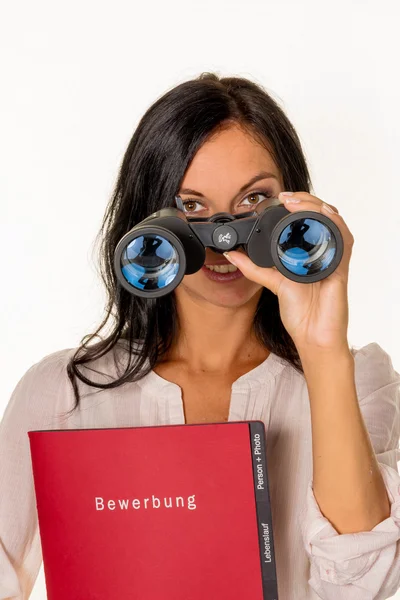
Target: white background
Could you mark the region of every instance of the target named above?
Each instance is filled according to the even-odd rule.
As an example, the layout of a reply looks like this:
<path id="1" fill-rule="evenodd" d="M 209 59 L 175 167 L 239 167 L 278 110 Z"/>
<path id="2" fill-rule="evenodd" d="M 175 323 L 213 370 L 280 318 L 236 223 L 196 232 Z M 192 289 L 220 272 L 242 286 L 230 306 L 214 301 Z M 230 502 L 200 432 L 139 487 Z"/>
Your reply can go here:
<path id="1" fill-rule="evenodd" d="M 55 350 L 76 346 L 84 335 L 93 331 L 102 316 L 105 298 L 92 257 L 93 244 L 126 147 L 142 114 L 162 94 L 175 85 L 204 71 L 248 77 L 263 85 L 283 107 L 298 132 L 309 163 L 315 195 L 340 209 L 355 238 L 349 282 L 350 315 L 349 342 L 361 346 L 375 340 L 390 354 L 396 370 L 400 372 L 399 317 L 400 269 L 400 196 L 398 190 L 400 128 L 398 3 L 381 1 L 255 1 L 151 2 L 27 2 L 4 2 L 0 22 L 1 69 L 0 118 L 1 277 L 0 346 L 2 368 L 0 406 L 1 415 L 19 378 L 32 364 Z M 43 568 L 31 597 L 36 600 L 45 598 Z"/>

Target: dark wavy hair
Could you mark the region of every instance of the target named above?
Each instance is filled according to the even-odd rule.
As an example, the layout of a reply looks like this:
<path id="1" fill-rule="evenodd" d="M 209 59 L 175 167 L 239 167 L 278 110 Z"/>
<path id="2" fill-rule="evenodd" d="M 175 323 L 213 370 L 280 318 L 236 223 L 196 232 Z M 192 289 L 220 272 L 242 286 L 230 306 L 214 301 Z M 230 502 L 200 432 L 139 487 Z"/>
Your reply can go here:
<path id="1" fill-rule="evenodd" d="M 113 388 L 130 381 L 136 381 L 148 373 L 168 350 L 177 335 L 179 324 L 174 293 L 158 298 L 150 299 L 134 296 L 119 285 L 113 269 L 113 257 L 117 243 L 133 226 L 161 208 L 174 205 L 174 199 L 188 166 L 198 150 L 212 134 L 229 125 L 238 124 L 267 149 L 281 172 L 285 190 L 310 191 L 311 183 L 308 169 L 298 136 L 284 112 L 273 98 L 260 85 L 245 78 L 235 77 L 222 77 L 206 72 L 169 90 L 152 104 L 141 119 L 130 141 L 122 161 L 116 183 L 95 242 L 101 241 L 99 257 L 100 273 L 105 285 L 108 299 L 103 320 L 95 332 L 84 337 L 68 362 L 67 373 L 73 387 L 75 399 L 74 411 L 79 405 L 80 399 L 76 378 L 94 388 Z M 259 299 L 253 322 L 255 335 L 266 348 L 291 364 L 296 370 L 303 372 L 299 355 L 293 341 L 281 322 L 277 296 L 265 287 Z M 87 364 L 112 350 L 119 340 L 124 340 L 129 356 L 121 376 L 107 383 L 94 382 L 82 374 L 77 366 Z M 112 323 L 111 329 L 104 339 L 99 334 L 111 317 Z M 95 343 L 89 344 L 96 337 L 101 339 Z"/>

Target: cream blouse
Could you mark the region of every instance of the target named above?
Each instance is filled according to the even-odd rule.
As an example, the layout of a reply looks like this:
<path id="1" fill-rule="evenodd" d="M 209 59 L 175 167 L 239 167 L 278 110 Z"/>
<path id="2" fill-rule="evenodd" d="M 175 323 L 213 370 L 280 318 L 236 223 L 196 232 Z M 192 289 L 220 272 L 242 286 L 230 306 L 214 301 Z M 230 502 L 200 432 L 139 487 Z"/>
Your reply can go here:
<path id="1" fill-rule="evenodd" d="M 313 494 L 311 421 L 308 391 L 304 377 L 286 361 L 271 353 L 263 363 L 237 379 L 232 386 L 229 421 L 262 420 L 265 425 L 267 441 L 267 460 L 278 583 L 279 600 L 381 600 L 391 597 L 400 586 L 400 477 L 398 473 L 400 422 L 400 375 L 394 369 L 389 355 L 376 343 L 370 343 L 359 349 L 354 348 L 356 388 L 363 417 L 376 453 L 391 503 L 391 515 L 371 530 L 352 534 L 339 534 L 320 511 Z M 116 427 L 185 424 L 181 388 L 152 371 L 137 382 L 104 391 L 78 382 L 82 397 L 80 409 L 68 417 L 62 414 L 73 407 L 73 391 L 66 372 L 67 363 L 75 348 L 61 350 L 46 356 L 32 366 L 19 380 L 6 407 L 0 426 L 0 599 L 28 600 L 42 563 L 42 557 L 27 431 L 39 429 Z M 125 354 L 124 344 L 121 340 L 114 349 L 92 364 L 92 370 L 79 366 L 89 379 L 100 382 L 110 381 L 117 376 Z"/>

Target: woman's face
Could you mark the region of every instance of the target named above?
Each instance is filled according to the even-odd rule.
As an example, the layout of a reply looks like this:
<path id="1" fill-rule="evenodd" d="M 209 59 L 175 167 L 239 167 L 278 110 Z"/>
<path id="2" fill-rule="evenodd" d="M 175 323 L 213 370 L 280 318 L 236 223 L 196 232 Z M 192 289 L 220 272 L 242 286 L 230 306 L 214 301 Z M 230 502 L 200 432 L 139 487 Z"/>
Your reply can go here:
<path id="1" fill-rule="evenodd" d="M 238 126 L 232 125 L 229 129 L 223 130 L 206 142 L 197 152 L 184 176 L 178 195 L 182 198 L 186 214 L 191 217 L 209 217 L 218 212 L 226 212 L 235 214 L 252 210 L 257 204 L 271 196 L 277 196 L 283 189 L 282 178 L 269 152 Z M 185 276 L 180 285 L 174 290 L 178 298 L 188 294 L 195 299 L 221 306 L 233 307 L 243 305 L 256 295 L 261 295 L 262 286 L 247 279 L 238 271 L 225 274 L 210 270 L 207 266 L 225 265 L 222 270 L 235 269 L 224 256 L 207 248 L 204 267 L 194 274 Z"/>

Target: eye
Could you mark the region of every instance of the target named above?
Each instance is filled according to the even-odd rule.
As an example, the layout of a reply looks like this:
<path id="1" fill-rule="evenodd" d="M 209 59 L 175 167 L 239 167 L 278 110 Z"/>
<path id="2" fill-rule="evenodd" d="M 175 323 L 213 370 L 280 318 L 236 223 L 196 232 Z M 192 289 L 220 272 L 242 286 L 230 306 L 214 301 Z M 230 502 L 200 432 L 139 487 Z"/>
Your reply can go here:
<path id="1" fill-rule="evenodd" d="M 272 198 L 274 194 L 271 190 L 259 190 L 261 191 L 256 191 L 252 192 L 245 197 L 244 200 L 250 199 L 248 204 L 241 202 L 239 206 L 241 205 L 244 206 L 253 206 L 258 204 L 263 200 L 266 198 Z M 264 198 L 260 198 L 261 195 Z"/>
<path id="2" fill-rule="evenodd" d="M 203 206 L 199 201 L 192 199 L 187 200 L 183 201 L 183 205 L 186 212 L 192 212 L 190 213 L 199 212 L 199 211 L 194 209 L 193 207 L 197 204 Z"/>
<path id="3" fill-rule="evenodd" d="M 245 197 L 238 206 L 242 206 L 246 207 L 259 205 L 258 204 L 266 198 L 271 198 L 275 196 L 273 190 L 258 190 L 252 192 Z M 185 212 L 192 213 L 197 213 L 206 208 L 204 206 L 200 201 L 193 199 L 182 200 Z M 243 203 L 243 201 L 249 199 L 249 203 Z M 200 208 L 196 210 L 196 205 L 200 205 Z M 252 200 L 255 199 L 255 201 Z"/>

